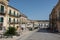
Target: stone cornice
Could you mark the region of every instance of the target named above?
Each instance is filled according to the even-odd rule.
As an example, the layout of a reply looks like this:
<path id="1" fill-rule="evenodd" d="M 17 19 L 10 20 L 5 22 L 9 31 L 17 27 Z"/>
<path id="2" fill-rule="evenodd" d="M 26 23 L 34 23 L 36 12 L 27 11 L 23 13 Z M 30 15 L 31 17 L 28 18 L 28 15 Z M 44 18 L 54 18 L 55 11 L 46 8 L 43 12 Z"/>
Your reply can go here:
<path id="1" fill-rule="evenodd" d="M 7 5 L 5 3 L 1 2 L 0 3 L 0 4 Z"/>

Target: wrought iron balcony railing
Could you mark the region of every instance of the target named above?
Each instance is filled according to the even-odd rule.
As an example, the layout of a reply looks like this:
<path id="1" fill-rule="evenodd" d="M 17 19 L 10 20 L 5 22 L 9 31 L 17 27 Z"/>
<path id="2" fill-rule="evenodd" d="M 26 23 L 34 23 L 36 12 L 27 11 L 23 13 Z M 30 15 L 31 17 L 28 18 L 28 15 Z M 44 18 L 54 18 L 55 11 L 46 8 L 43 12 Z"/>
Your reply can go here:
<path id="1" fill-rule="evenodd" d="M 0 11 L 0 15 L 5 15 L 5 12 L 4 11 Z"/>
<path id="2" fill-rule="evenodd" d="M 15 15 L 11 13 L 11 14 L 8 15 L 15 17 L 19 17 L 19 15 Z"/>
<path id="3" fill-rule="evenodd" d="M 12 24 L 19 24 L 21 22 L 14 21 L 12 21 L 8 23 Z"/>

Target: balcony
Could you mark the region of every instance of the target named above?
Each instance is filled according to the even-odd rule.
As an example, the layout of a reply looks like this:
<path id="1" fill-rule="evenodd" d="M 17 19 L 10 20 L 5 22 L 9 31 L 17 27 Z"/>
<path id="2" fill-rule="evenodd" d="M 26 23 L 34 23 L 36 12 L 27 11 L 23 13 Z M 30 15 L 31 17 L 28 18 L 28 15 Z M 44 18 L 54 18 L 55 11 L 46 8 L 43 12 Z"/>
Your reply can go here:
<path id="1" fill-rule="evenodd" d="M 1 11 L 0 10 L 0 15 L 5 15 L 5 12 Z"/>
<path id="2" fill-rule="evenodd" d="M 19 17 L 21 16 L 17 16 L 15 17 Z"/>
<path id="3" fill-rule="evenodd" d="M 9 16 L 11 16 L 15 17 L 15 15 L 11 13 L 11 15 L 9 12 Z"/>
<path id="4" fill-rule="evenodd" d="M 0 24 L 3 24 L 3 22 L 0 22 Z"/>
<path id="5" fill-rule="evenodd" d="M 9 14 L 9 16 L 16 17 L 18 18 L 19 16 L 13 14 Z"/>
<path id="6" fill-rule="evenodd" d="M 16 21 L 15 24 L 19 24 L 21 22 Z"/>
<path id="7" fill-rule="evenodd" d="M 16 21 L 13 21 L 9 22 L 9 24 L 18 24 L 20 23 Z"/>

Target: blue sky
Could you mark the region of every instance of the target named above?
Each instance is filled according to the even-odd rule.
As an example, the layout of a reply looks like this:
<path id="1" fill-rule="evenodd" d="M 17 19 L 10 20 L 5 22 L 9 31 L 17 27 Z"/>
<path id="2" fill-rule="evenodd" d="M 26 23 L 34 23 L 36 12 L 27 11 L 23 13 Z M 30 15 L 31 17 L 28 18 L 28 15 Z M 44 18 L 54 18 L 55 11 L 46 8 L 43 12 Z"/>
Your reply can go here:
<path id="1" fill-rule="evenodd" d="M 58 1 L 59 0 L 10 0 L 9 4 L 14 7 L 21 11 L 21 12 L 27 16 L 28 16 L 29 19 L 36 20 L 48 20 L 49 19 L 49 15 L 51 12 L 53 8 L 56 4 Z"/>

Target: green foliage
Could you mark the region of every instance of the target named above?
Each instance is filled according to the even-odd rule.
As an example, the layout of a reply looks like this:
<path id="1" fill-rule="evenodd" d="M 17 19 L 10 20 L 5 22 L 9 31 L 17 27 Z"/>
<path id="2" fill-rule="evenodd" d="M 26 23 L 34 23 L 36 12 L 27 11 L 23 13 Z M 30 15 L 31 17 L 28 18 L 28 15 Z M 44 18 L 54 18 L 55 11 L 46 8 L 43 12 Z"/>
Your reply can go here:
<path id="1" fill-rule="evenodd" d="M 8 27 L 8 30 L 3 34 L 6 36 L 10 36 L 18 34 L 17 33 L 15 27 Z"/>

